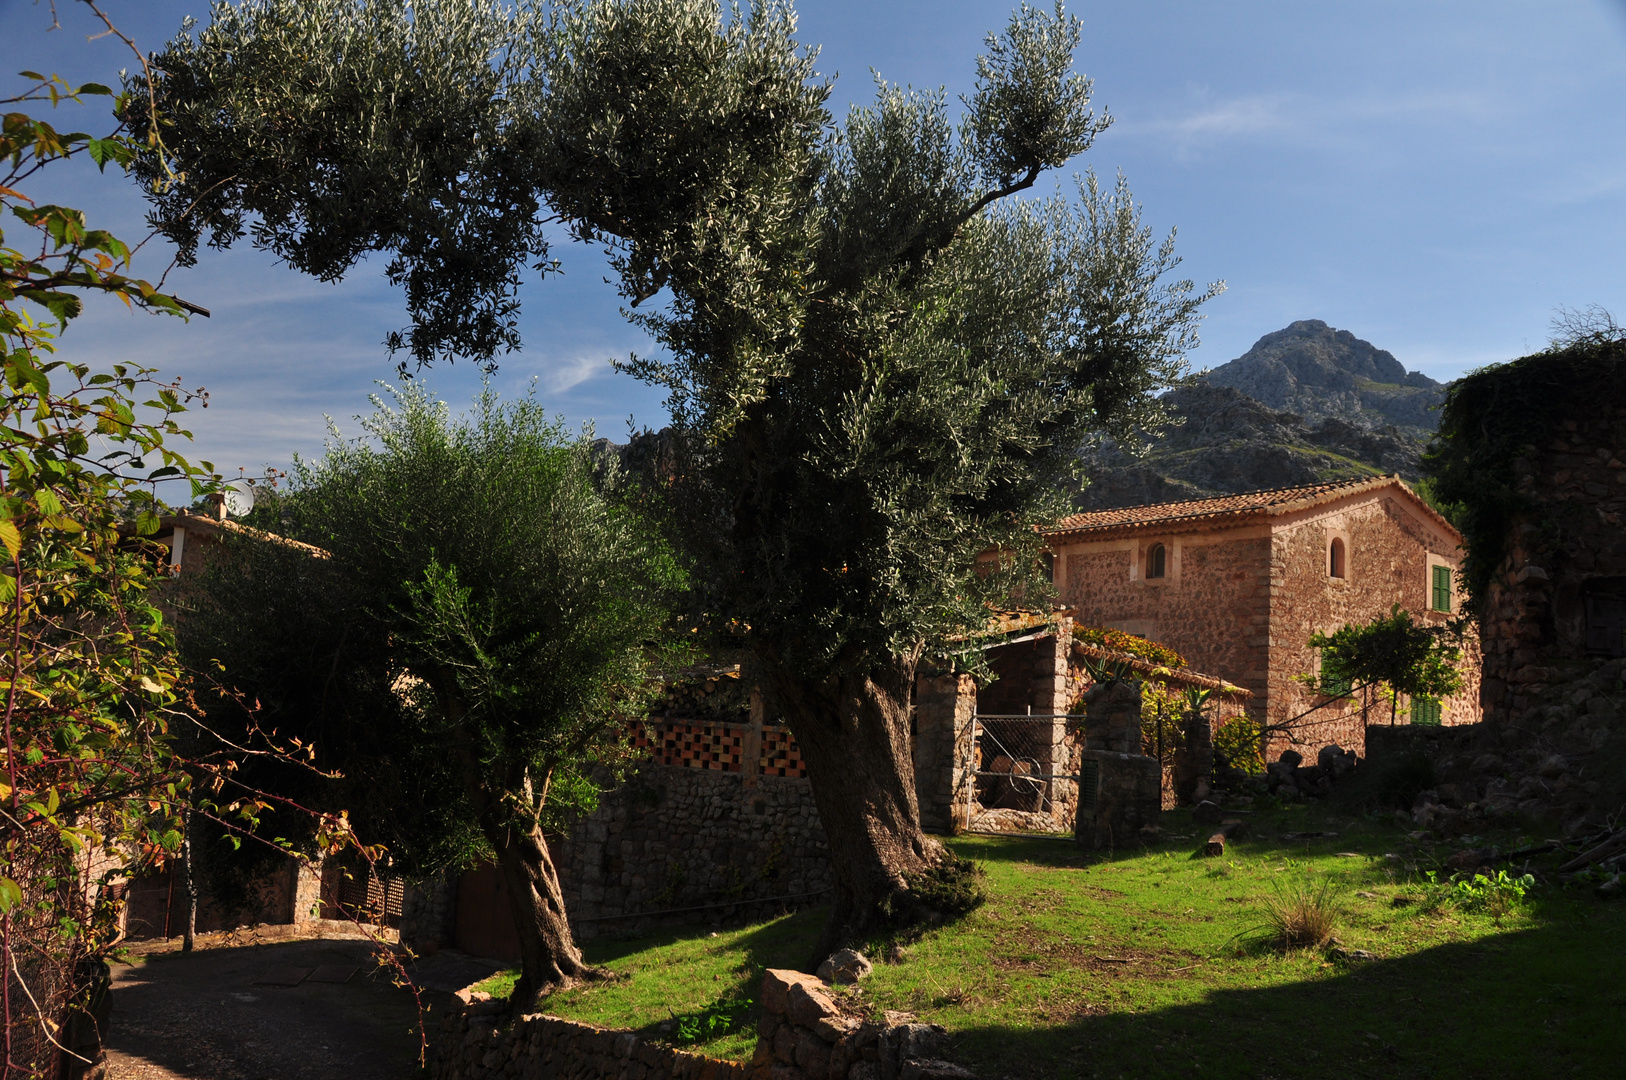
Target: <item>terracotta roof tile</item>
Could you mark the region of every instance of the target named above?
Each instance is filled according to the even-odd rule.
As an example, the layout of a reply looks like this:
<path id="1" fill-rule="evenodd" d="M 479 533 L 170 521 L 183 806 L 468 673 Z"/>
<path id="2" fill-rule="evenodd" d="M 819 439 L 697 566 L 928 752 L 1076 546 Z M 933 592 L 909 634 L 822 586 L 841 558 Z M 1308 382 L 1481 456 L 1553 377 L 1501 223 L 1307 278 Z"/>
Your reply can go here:
<path id="1" fill-rule="evenodd" d="M 1449 524 L 1424 503 L 1395 475 L 1384 475 L 1293 487 L 1263 490 L 1218 497 L 1090 512 L 1070 515 L 1043 531 L 1046 536 L 1127 530 L 1156 525 L 1195 527 L 1241 524 L 1251 520 L 1263 520 L 1344 497 L 1393 485 L 1406 492 L 1436 520 L 1450 529 Z"/>

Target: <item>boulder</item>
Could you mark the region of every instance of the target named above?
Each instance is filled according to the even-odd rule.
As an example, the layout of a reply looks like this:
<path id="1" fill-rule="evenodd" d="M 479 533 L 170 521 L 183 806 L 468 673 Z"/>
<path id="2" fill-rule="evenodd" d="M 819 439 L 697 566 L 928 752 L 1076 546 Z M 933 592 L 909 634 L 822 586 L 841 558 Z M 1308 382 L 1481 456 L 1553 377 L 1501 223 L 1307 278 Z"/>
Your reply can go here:
<path id="1" fill-rule="evenodd" d="M 1474 794 L 1472 788 L 1467 785 L 1451 783 L 1442 783 L 1437 786 L 1436 791 L 1440 802 L 1447 806 L 1455 808 L 1462 808 L 1474 800 Z"/>
<path id="2" fill-rule="evenodd" d="M 945 1061 L 935 1059 L 905 1060 L 899 1072 L 899 1080 L 975 1080 L 974 1074 L 964 1067 Z"/>
<path id="3" fill-rule="evenodd" d="M 1551 779 L 1557 778 L 1569 771 L 1570 767 L 1568 760 L 1561 755 L 1553 754 L 1542 759 L 1537 771 L 1541 776 Z"/>
<path id="4" fill-rule="evenodd" d="M 842 949 L 828 957 L 819 967 L 817 971 L 818 977 L 828 984 L 837 985 L 855 983 L 872 972 L 874 966 L 865 956 L 851 949 Z"/>
<path id="5" fill-rule="evenodd" d="M 1282 764 L 1286 765 L 1289 768 L 1295 768 L 1301 765 L 1303 761 L 1303 756 L 1296 751 L 1289 749 L 1282 752 L 1278 760 Z"/>
<path id="6" fill-rule="evenodd" d="M 1358 755 L 1352 750 L 1346 750 L 1335 744 L 1331 744 L 1318 751 L 1317 764 L 1328 777 L 1334 781 L 1341 780 L 1355 770 L 1360 760 Z"/>
<path id="7" fill-rule="evenodd" d="M 1305 793 L 1323 793 L 1330 790 L 1330 782 L 1325 771 L 1320 766 L 1299 766 L 1293 770 L 1293 781 L 1295 786 Z"/>
<path id="8" fill-rule="evenodd" d="M 1223 819 L 1223 812 L 1220 806 L 1212 801 L 1205 800 L 1197 804 L 1193 809 L 1192 818 L 1195 823 L 1201 825 L 1210 825 L 1217 824 Z"/>
<path id="9" fill-rule="evenodd" d="M 899 1060 L 916 1059 L 931 1059 L 943 1053 L 947 1047 L 947 1030 L 939 1025 L 916 1022 L 902 1025 L 888 1033 Z"/>
<path id="10" fill-rule="evenodd" d="M 815 975 L 784 969 L 768 969 L 764 975 L 761 992 L 764 1013 L 788 1017 L 793 1023 L 811 1027 L 822 1017 L 840 1015 L 840 1010 L 825 992 L 826 984 Z"/>

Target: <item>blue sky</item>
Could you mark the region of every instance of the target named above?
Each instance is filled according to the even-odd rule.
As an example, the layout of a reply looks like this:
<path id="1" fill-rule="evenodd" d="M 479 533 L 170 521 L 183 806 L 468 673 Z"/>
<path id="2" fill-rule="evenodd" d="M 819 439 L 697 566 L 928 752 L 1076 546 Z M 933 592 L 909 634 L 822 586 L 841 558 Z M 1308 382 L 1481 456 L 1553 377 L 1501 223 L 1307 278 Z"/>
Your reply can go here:
<path id="1" fill-rule="evenodd" d="M 1230 288 L 1210 306 L 1194 368 L 1212 367 L 1243 353 L 1259 336 L 1301 318 L 1321 318 L 1391 351 L 1407 366 L 1441 379 L 1542 346 L 1556 307 L 1600 304 L 1626 316 L 1626 1 L 1550 0 L 1540 4 L 1486 2 L 1224 3 L 1123 0 L 1069 4 L 1086 22 L 1078 63 L 1117 122 L 1069 171 L 1123 172 L 1159 232 L 1177 225 L 1184 272 L 1201 283 L 1223 277 Z M 64 355 L 94 362 L 137 360 L 211 391 L 211 408 L 191 416 L 197 454 L 232 472 L 319 451 L 328 414 L 345 430 L 393 365 L 379 342 L 405 316 L 376 259 L 336 286 L 305 279 L 245 245 L 170 277 L 177 294 L 211 309 L 214 317 L 183 322 L 94 305 L 61 342 Z M 567 273 L 523 289 L 525 351 L 504 358 L 495 383 L 509 393 L 536 379 L 542 398 L 575 425 L 592 419 L 601 434 L 621 438 L 628 417 L 659 427 L 662 393 L 610 371 L 609 359 L 641 348 L 593 251 L 561 247 Z M 838 114 L 872 94 L 871 68 L 889 80 L 967 92 L 983 35 L 1008 20 L 1009 0 L 806 0 L 800 7 L 802 40 L 821 45 L 820 70 L 839 74 L 833 104 Z M 48 33 L 48 2 L 0 0 L 0 69 L 44 68 L 72 80 L 109 80 L 133 59 L 115 40 L 85 41 L 93 28 L 73 0 L 58 0 L 64 27 Z M 30 192 L 89 210 L 93 224 L 140 236 L 143 202 L 127 182 L 81 168 Z M 107 0 L 106 9 L 144 48 L 158 49 L 188 13 L 206 16 L 204 0 Z M 459 364 L 429 373 L 428 383 L 456 407 L 477 391 L 477 372 Z M 139 255 L 136 271 L 156 277 L 168 258 L 154 243 Z"/>

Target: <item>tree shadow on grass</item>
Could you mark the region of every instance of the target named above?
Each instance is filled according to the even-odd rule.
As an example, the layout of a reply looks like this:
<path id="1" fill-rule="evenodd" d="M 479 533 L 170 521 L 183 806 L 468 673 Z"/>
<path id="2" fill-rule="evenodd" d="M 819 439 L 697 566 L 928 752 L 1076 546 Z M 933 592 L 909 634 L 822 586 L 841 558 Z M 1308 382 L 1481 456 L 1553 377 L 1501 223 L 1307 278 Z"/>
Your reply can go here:
<path id="1" fill-rule="evenodd" d="M 687 943 L 714 953 L 738 957 L 719 981 L 704 984 L 714 995 L 700 1006 L 679 1011 L 666 1003 L 685 995 L 671 993 L 674 983 L 684 978 L 682 971 L 655 969 L 633 973 L 632 979 L 647 982 L 634 996 L 649 995 L 637 1011 L 652 1018 L 634 1029 L 682 1045 L 728 1056 L 750 1055 L 749 1033 L 760 1013 L 757 999 L 764 971 L 769 968 L 799 968 L 814 945 L 829 910 L 824 906 L 803 908 L 740 932 L 726 932 L 713 941 L 710 928 L 683 927 L 637 937 L 603 938 L 587 943 L 583 953 L 591 964 L 609 965 L 626 958 Z"/>
<path id="2" fill-rule="evenodd" d="M 1408 852 L 1417 845 L 1406 834 L 1386 822 L 1334 814 L 1317 807 L 1295 811 L 1279 811 L 1249 816 L 1246 831 L 1227 843 L 1225 857 L 1290 857 L 1348 851 L 1370 858 L 1383 858 L 1387 853 Z M 1163 833 L 1155 840 L 1138 841 L 1113 850 L 1090 850 L 1067 838 L 960 836 L 950 844 L 962 856 L 984 863 L 1023 863 L 1050 867 L 1081 869 L 1099 865 L 1127 862 L 1152 854 L 1168 852 L 1197 858 L 1213 828 L 1192 823 L 1188 810 L 1165 811 Z M 1439 842 L 1445 851 L 1468 845 L 1467 840 Z"/>
<path id="3" fill-rule="evenodd" d="M 960 1027 L 956 1032 L 956 1055 L 984 1076 L 1016 1077 L 1247 1078 L 1349 1077 L 1460 1078 L 1619 1076 L 1626 1047 L 1626 989 L 1620 963 L 1626 943 L 1620 920 L 1572 908 L 1544 926 L 1470 943 L 1443 945 L 1399 958 L 1326 968 L 1325 977 L 1283 986 L 1209 990 L 1195 1001 L 1144 1012 L 1114 1011 L 1117 992 L 1109 979 L 1082 978 L 1034 1009 L 1030 1022 Z"/>
<path id="4" fill-rule="evenodd" d="M 749 963 L 760 971 L 769 967 L 795 967 L 804 957 L 795 951 L 810 949 L 828 913 L 828 906 L 820 905 L 800 908 L 781 917 L 756 926 L 741 936 L 731 936 L 717 947 L 722 950 L 743 949 Z M 592 940 L 582 947 L 585 957 L 593 964 L 606 964 L 654 949 L 696 939 L 708 939 L 713 932 L 710 927 L 685 926 L 634 937 L 603 937 Z"/>

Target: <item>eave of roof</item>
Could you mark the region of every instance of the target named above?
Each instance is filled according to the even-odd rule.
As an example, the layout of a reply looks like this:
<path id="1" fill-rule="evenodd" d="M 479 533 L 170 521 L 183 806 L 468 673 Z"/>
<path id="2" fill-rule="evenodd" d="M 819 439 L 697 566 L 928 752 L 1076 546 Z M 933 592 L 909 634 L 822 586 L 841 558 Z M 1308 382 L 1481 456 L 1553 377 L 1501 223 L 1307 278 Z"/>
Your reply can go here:
<path id="1" fill-rule="evenodd" d="M 178 527 L 202 533 L 221 532 L 232 533 L 264 542 L 271 543 L 306 552 L 316 558 L 330 558 L 331 554 L 320 547 L 255 528 L 242 525 L 229 519 L 223 520 L 195 514 L 182 513 L 173 515 L 165 515 L 160 518 L 161 526 L 167 528 Z"/>
<path id="2" fill-rule="evenodd" d="M 1404 492 L 1425 518 L 1460 543 L 1462 534 L 1408 486 L 1398 475 L 1389 475 L 1258 491 L 1211 498 L 1074 514 L 1041 531 L 1049 539 L 1169 530 L 1194 531 L 1227 528 L 1262 522 L 1391 486 Z"/>

